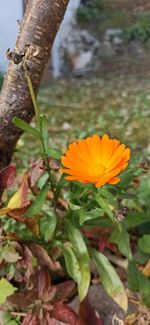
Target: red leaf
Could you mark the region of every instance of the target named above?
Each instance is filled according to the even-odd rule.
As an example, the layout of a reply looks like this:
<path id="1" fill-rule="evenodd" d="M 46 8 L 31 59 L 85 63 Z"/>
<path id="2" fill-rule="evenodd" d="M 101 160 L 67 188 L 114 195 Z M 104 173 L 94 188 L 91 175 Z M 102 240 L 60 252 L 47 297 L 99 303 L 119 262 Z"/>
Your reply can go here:
<path id="1" fill-rule="evenodd" d="M 37 315 L 27 314 L 22 323 L 20 324 L 23 325 L 40 325 L 40 321 Z"/>
<path id="2" fill-rule="evenodd" d="M 23 180 L 20 188 L 19 191 L 21 199 L 21 202 L 23 206 L 26 202 L 28 202 L 27 198 L 28 190 L 29 189 L 27 175 L 25 174 L 23 178 Z"/>
<path id="3" fill-rule="evenodd" d="M 50 317 L 49 313 L 46 313 L 45 320 L 44 319 L 45 325 L 56 325 L 56 320 Z M 43 325 L 44 325 L 44 324 L 43 323 Z"/>
<path id="4" fill-rule="evenodd" d="M 89 230 L 90 229 L 84 229 L 83 231 L 86 237 L 90 239 L 90 243 L 92 247 L 95 247 L 100 250 L 98 251 L 104 251 L 106 247 L 107 248 L 114 252 L 116 252 L 116 246 L 113 244 L 109 242 L 109 238 L 111 231 L 110 229 L 106 229 L 99 227 L 94 227 Z"/>
<path id="5" fill-rule="evenodd" d="M 100 227 L 93 227 L 90 229 L 84 229 L 83 231 L 85 235 L 87 238 L 91 238 L 95 239 L 99 238 L 99 234 L 100 236 L 104 231 L 104 229 Z"/>
<path id="6" fill-rule="evenodd" d="M 30 246 L 29 244 L 29 247 L 33 254 L 37 259 L 40 265 L 44 266 L 48 266 L 52 271 L 55 271 L 60 270 L 60 266 L 59 262 L 53 261 L 44 248 L 39 245 L 35 244 L 31 244 Z"/>
<path id="7" fill-rule="evenodd" d="M 31 204 L 31 203 L 32 202 L 28 201 L 24 203 L 23 206 L 22 206 L 19 208 L 13 209 L 8 212 L 8 215 L 17 221 L 24 222 L 26 221 L 26 218 L 22 216 L 24 215 L 24 214 L 27 210 Z"/>
<path id="8" fill-rule="evenodd" d="M 116 251 L 116 249 L 115 245 L 109 242 L 108 234 L 107 236 L 105 235 L 101 235 L 98 242 L 98 247 L 99 251 L 103 252 L 105 249 L 106 248 L 107 248 L 114 252 Z"/>
<path id="9" fill-rule="evenodd" d="M 60 169 L 60 167 L 56 159 L 52 158 L 49 158 L 49 163 L 50 169 L 56 172 Z"/>
<path id="10" fill-rule="evenodd" d="M 56 289 L 52 288 L 51 285 L 51 280 L 48 271 L 43 268 L 38 271 L 38 279 L 37 283 L 38 293 L 39 298 L 43 300 L 44 301 L 48 301 L 52 299 L 55 294 Z"/>
<path id="11" fill-rule="evenodd" d="M 37 218 L 36 220 L 33 216 L 33 218 L 28 218 L 24 221 L 26 225 L 30 230 L 33 234 L 33 235 L 38 236 L 39 236 L 39 224 L 37 220 Z"/>
<path id="12" fill-rule="evenodd" d="M 43 174 L 44 172 L 44 168 L 43 159 L 38 159 L 38 160 L 34 162 L 32 166 L 29 170 L 28 175 L 28 181 L 30 189 L 34 192 L 36 191 L 35 186 L 37 183 L 39 179 Z"/>
<path id="13" fill-rule="evenodd" d="M 9 165 L 0 171 L 0 199 L 1 197 L 1 196 L 4 190 L 10 187 L 13 183 L 16 171 L 16 167 L 15 164 L 11 164 Z"/>
<path id="14" fill-rule="evenodd" d="M 17 267 L 21 269 L 25 269 L 24 279 L 27 284 L 29 280 L 31 275 L 32 275 L 34 271 L 33 264 L 33 256 L 30 250 L 27 246 L 23 245 L 22 248 L 22 260 L 17 263 Z"/>
<path id="15" fill-rule="evenodd" d="M 89 298 L 85 298 L 81 304 L 80 305 L 79 318 L 80 320 L 79 325 L 103 325 L 102 322 L 102 321 L 96 314 L 96 312 L 89 302 L 88 299 Z"/>
<path id="16" fill-rule="evenodd" d="M 8 297 L 7 300 L 11 305 L 13 309 L 14 307 L 18 310 L 27 310 L 31 305 L 31 307 L 35 304 L 35 300 L 39 299 L 35 291 L 31 290 L 33 291 L 26 290 L 25 292 L 20 293 L 16 293 Z"/>
<path id="17" fill-rule="evenodd" d="M 70 297 L 73 293 L 75 290 L 75 284 L 74 282 L 70 280 L 71 281 L 66 281 L 57 285 L 56 288 L 56 293 L 53 300 L 54 301 L 56 302 L 57 301 L 63 300 Z"/>
<path id="18" fill-rule="evenodd" d="M 67 323 L 70 325 L 76 325 L 78 320 L 78 317 L 74 310 L 67 305 L 67 304 L 62 301 L 54 304 L 54 308 L 51 313 L 52 317 L 53 317 L 58 320 L 62 322 Z"/>

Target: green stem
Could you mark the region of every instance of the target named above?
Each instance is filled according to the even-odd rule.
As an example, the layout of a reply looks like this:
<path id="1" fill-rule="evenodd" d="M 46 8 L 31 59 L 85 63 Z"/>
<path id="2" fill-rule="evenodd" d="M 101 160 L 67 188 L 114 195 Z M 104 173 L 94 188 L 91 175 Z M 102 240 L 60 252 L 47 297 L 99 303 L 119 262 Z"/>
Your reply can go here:
<path id="1" fill-rule="evenodd" d="M 46 150 L 45 145 L 43 137 L 43 134 L 40 121 L 40 113 L 35 94 L 32 83 L 30 75 L 28 73 L 26 67 L 25 70 L 25 76 L 27 80 L 28 85 L 31 97 L 35 111 L 36 116 L 39 130 L 40 132 L 41 138 L 42 148 L 45 154 Z M 49 176 L 49 178 L 51 185 L 51 189 L 53 194 L 54 202 L 54 208 L 56 214 L 56 207 L 55 194 L 55 190 L 53 182 L 50 168 L 49 164 L 49 160 L 48 157 L 44 157 L 45 165 L 47 168 Z"/>
<path id="2" fill-rule="evenodd" d="M 36 99 L 32 83 L 31 78 L 25 69 L 25 74 L 27 81 L 31 97 L 35 111 L 36 116 L 38 124 L 39 129 L 41 132 L 40 119 L 40 114 Z"/>

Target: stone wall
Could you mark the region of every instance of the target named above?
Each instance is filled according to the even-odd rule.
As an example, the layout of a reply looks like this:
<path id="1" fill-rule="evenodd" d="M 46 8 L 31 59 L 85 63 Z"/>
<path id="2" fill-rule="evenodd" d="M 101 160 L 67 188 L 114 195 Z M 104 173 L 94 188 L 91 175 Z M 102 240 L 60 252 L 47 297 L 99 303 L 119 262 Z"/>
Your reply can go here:
<path id="1" fill-rule="evenodd" d="M 88 31 L 80 28 L 75 21 L 70 28 L 69 34 L 65 36 L 60 46 L 59 52 L 60 54 L 60 72 L 62 76 L 67 76 L 69 75 L 77 77 L 83 76 L 89 74 L 100 73 L 109 66 L 109 71 L 111 68 L 111 61 L 112 63 L 112 67 L 117 66 L 117 64 L 120 69 L 120 63 L 125 64 L 130 61 L 133 63 L 135 60 L 140 62 L 144 59 L 148 57 L 148 55 L 143 45 L 136 41 L 129 42 L 128 45 L 125 41 L 123 37 L 122 30 L 119 28 L 110 28 L 106 30 L 99 40 Z"/>

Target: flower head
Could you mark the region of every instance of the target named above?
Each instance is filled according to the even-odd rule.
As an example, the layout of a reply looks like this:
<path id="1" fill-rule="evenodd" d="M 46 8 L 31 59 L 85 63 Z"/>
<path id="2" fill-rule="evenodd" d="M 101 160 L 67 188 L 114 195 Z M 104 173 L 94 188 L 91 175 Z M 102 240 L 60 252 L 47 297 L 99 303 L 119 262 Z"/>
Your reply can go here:
<path id="1" fill-rule="evenodd" d="M 61 169 L 61 171 L 69 176 L 64 177 L 68 180 L 74 180 L 79 181 L 83 183 L 94 183 L 96 187 L 100 187 L 107 183 L 111 184 L 115 184 L 119 182 L 120 178 L 116 177 L 119 173 L 127 167 L 130 156 L 130 149 L 125 147 L 125 145 L 120 143 L 117 139 L 109 139 L 108 135 L 104 134 L 101 139 L 97 134 L 69 145 L 69 148 L 62 157 L 61 160 L 62 164 L 65 168 Z"/>

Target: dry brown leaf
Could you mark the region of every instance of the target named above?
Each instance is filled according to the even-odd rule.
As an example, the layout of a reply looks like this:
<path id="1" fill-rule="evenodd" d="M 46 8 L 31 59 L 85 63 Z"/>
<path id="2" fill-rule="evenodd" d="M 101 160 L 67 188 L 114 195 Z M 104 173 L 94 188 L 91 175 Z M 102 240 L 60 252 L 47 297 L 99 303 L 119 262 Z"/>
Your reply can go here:
<path id="1" fill-rule="evenodd" d="M 149 277 L 150 275 L 150 258 L 149 260 L 145 266 L 142 272 L 145 276 Z"/>

